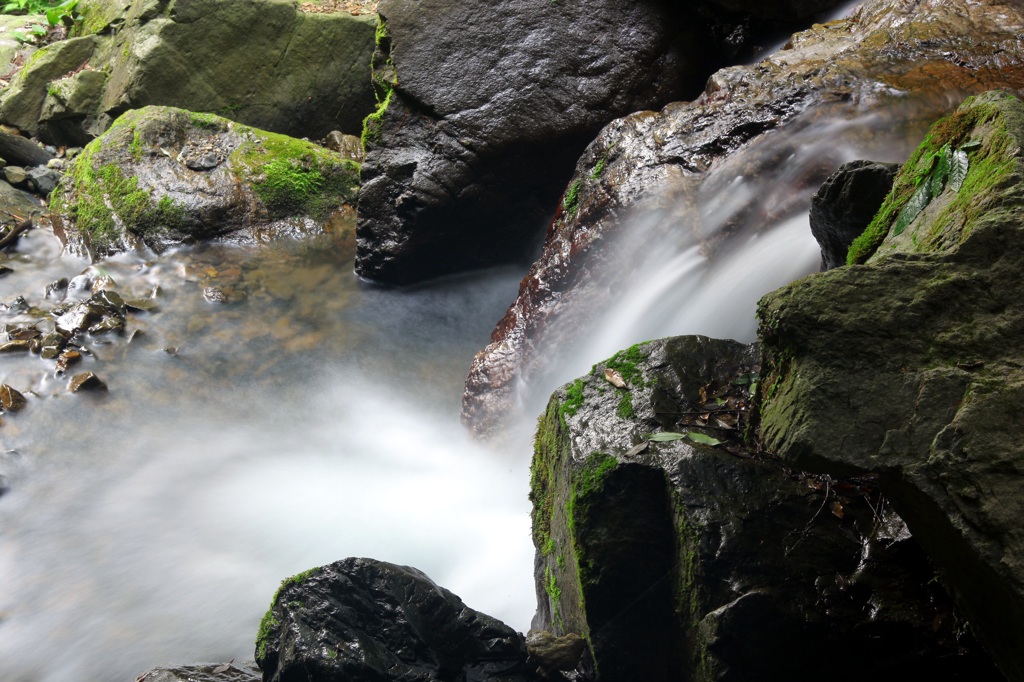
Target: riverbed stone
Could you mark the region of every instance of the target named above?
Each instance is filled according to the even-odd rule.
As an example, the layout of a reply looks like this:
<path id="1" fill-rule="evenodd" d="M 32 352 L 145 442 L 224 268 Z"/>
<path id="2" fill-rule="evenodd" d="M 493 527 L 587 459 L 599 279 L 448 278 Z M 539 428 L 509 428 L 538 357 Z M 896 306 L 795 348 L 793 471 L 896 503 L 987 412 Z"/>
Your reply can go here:
<path id="1" fill-rule="evenodd" d="M 532 627 L 560 634 L 575 632 L 587 640 L 584 680 L 803 680 L 826 676 L 847 680 L 903 680 L 909 677 L 999 680 L 1000 676 L 959 619 L 924 553 L 869 477 L 854 480 L 812 476 L 761 455 L 744 440 L 760 355 L 756 346 L 692 336 L 671 338 L 633 346 L 598 364 L 588 374 L 556 391 L 539 422 L 531 473 L 538 612 Z M 615 388 L 604 376 L 612 368 L 624 377 L 626 388 Z"/>
<path id="2" fill-rule="evenodd" d="M 524 682 L 542 679 L 527 672 L 527 653 L 522 635 L 495 619 L 467 607 L 457 596 L 433 582 L 419 570 L 369 559 L 349 558 L 297 575 L 283 582 L 262 622 L 256 645 L 256 661 L 262 671 L 264 682 L 315 680 L 322 682 L 396 681 L 413 682 L 454 679 L 470 682 Z"/>
<path id="3" fill-rule="evenodd" d="M 260 682 L 261 676 L 251 663 L 245 664 L 230 662 L 231 663 L 190 665 L 186 666 L 156 668 L 145 673 L 137 678 L 135 682 Z"/>
<path id="4" fill-rule="evenodd" d="M 286 0 L 250 0 L 242 3 L 217 0 L 81 0 L 75 9 L 84 19 L 76 26 L 77 36 L 42 48 L 23 67 L 0 96 L 0 120 L 54 143 L 82 145 L 101 133 L 124 111 L 149 105 L 166 105 L 222 115 L 245 124 L 299 137 L 321 138 L 334 129 L 358 134 L 362 119 L 373 110 L 373 95 L 369 77 L 369 63 L 374 41 L 375 17 L 356 17 L 346 12 L 308 13 Z"/>
<path id="5" fill-rule="evenodd" d="M 1024 512 L 1024 435 L 1015 409 L 1023 392 L 1024 306 L 1019 274 L 1024 266 L 1024 102 L 999 91 L 968 99 L 954 114 L 939 121 L 901 170 L 877 217 L 850 250 L 849 261 L 857 264 L 809 277 L 764 297 L 759 312 L 765 358 L 761 437 L 764 448 L 798 467 L 831 472 L 873 472 L 957 599 L 974 630 L 1009 679 L 1024 679 L 1024 542 L 1020 521 Z"/>
<path id="6" fill-rule="evenodd" d="M 711 3 L 631 2 L 604 0 L 582 3 L 527 0 L 487 4 L 442 0 L 382 0 L 374 72 L 379 107 L 366 121 L 362 138 L 367 151 L 359 209 L 357 271 L 362 277 L 393 283 L 407 283 L 450 272 L 521 259 L 537 241 L 580 152 L 604 124 L 619 116 L 697 94 L 707 75 L 742 52 L 772 22 L 764 21 L 745 32 L 736 30 L 744 19 L 719 16 Z M 800 17 L 790 13 L 783 22 L 796 22 Z"/>
<path id="7" fill-rule="evenodd" d="M 704 92 L 692 102 L 676 102 L 658 111 L 638 112 L 608 124 L 583 153 L 557 207 L 540 256 L 523 279 L 518 296 L 493 331 L 491 343 L 476 356 L 469 372 L 463 402 L 463 420 L 479 433 L 489 433 L 529 387 L 552 370 L 550 349 L 568 347 L 594 333 L 602 311 L 615 304 L 618 290 L 661 244 L 686 244 L 712 230 L 723 217 L 697 208 L 707 178 L 754 179 L 796 172 L 788 165 L 801 144 L 791 138 L 745 165 L 730 165 L 741 150 L 767 147 L 775 130 L 796 132 L 809 125 L 828 125 L 862 116 L 865 147 L 870 143 L 870 114 L 884 111 L 890 126 L 922 131 L 969 94 L 997 88 L 1024 89 L 1024 54 L 1019 39 L 1024 23 L 1020 4 L 969 1 L 866 0 L 848 19 L 817 25 L 793 36 L 786 47 L 757 63 L 723 69 L 710 78 Z M 768 211 L 776 217 L 806 215 L 811 193 L 844 162 L 852 160 L 841 144 L 819 150 L 812 164 L 786 184 L 786 196 L 767 205 L 744 201 L 714 239 L 696 243 L 711 259 L 742 224 L 755 234 Z M 630 252 L 623 245 L 626 235 L 652 222 L 658 231 Z M 721 187 L 711 196 L 736 201 L 743 194 Z"/>
<path id="8" fill-rule="evenodd" d="M 93 141 L 75 158 L 50 202 L 55 231 L 70 251 L 95 258 L 140 246 L 160 250 L 170 246 L 222 237 L 255 244 L 279 237 L 314 236 L 346 228 L 334 218 L 355 200 L 359 178 L 359 164 L 312 143 L 239 124 L 222 117 L 167 107 L 147 107 L 126 113 L 102 136 Z"/>

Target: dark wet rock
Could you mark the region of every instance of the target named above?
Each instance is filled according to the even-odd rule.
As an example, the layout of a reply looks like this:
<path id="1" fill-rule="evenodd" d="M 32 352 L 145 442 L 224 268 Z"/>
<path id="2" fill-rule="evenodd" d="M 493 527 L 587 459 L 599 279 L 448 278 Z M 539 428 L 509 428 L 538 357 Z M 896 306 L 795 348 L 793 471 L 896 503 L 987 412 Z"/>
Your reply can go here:
<path id="1" fill-rule="evenodd" d="M 862 234 L 877 212 L 892 187 L 893 180 L 899 164 L 859 160 L 845 164 L 829 177 L 811 199 L 810 224 L 812 233 L 822 249 L 822 271 L 846 264 L 847 251 L 855 238 Z"/>
<path id="2" fill-rule="evenodd" d="M 244 126 L 216 116 L 163 107 L 148 107 L 125 114 L 101 137 L 91 142 L 75 160 L 51 201 L 54 229 L 71 251 L 96 257 L 142 245 L 158 250 L 172 245 L 220 237 L 256 243 L 279 237 L 319 235 L 330 231 L 333 220 L 355 196 L 358 186 L 359 165 L 312 143 Z"/>
<path id="3" fill-rule="evenodd" d="M 741 17 L 713 19 L 726 30 L 710 30 L 709 3 L 633 2 L 606 0 L 578 3 L 531 0 L 486 4 L 439 0 L 383 0 L 378 7 L 383 21 L 373 75 L 378 86 L 378 111 L 367 119 L 363 137 L 367 152 L 359 204 L 357 272 L 366 278 L 402 284 L 449 272 L 521 258 L 538 239 L 580 152 L 604 124 L 618 116 L 697 94 L 708 74 L 740 53 L 768 22 L 753 27 L 734 44 Z"/>
<path id="4" fill-rule="evenodd" d="M 220 287 L 210 286 L 203 289 L 203 296 L 206 301 L 213 303 L 222 303 L 227 302 L 228 297 Z"/>
<path id="5" fill-rule="evenodd" d="M 92 278 L 87 274 L 81 274 L 74 277 L 68 282 L 68 290 L 76 290 L 80 291 L 85 290 L 90 290 L 92 285 Z"/>
<path id="6" fill-rule="evenodd" d="M 0 277 L 2 277 L 13 273 L 15 269 L 13 269 L 8 266 L 4 264 L 0 264 Z"/>
<path id="7" fill-rule="evenodd" d="M 107 385 L 92 371 L 79 373 L 74 375 L 70 381 L 69 386 L 69 392 L 76 393 L 82 391 L 107 391 Z"/>
<path id="8" fill-rule="evenodd" d="M 7 384 L 0 384 L 0 406 L 4 411 L 13 412 L 19 411 L 26 406 L 27 401 L 24 395 L 12 387 Z"/>
<path id="9" fill-rule="evenodd" d="M 742 438 L 751 403 L 747 391 L 757 371 L 757 347 L 699 337 L 677 337 L 634 346 L 595 366 L 590 374 L 556 391 L 539 423 L 531 474 L 538 610 L 533 626 L 558 634 L 574 632 L 588 640 L 590 656 L 585 669 L 596 680 L 806 680 L 826 676 L 844 680 L 1001 679 L 958 619 L 948 598 L 933 580 L 935 570 L 869 479 L 854 481 L 802 475 L 770 460 L 752 458 Z M 609 367 L 622 374 L 629 390 L 613 387 L 604 376 Z M 652 434 L 683 434 L 687 436 L 659 443 Z"/>
<path id="10" fill-rule="evenodd" d="M 374 109 L 369 70 L 375 26 L 374 17 L 355 17 L 343 12 L 311 14 L 299 11 L 294 4 L 269 0 L 226 3 L 215 0 L 81 0 L 75 10 L 83 16 L 75 37 L 39 49 L 0 96 L 0 120 L 34 136 L 62 144 L 81 145 L 102 132 L 124 111 L 149 105 L 167 105 L 198 111 L 219 113 L 238 122 L 289 135 L 318 138 L 337 128 L 357 134 L 363 118 Z"/>
<path id="11" fill-rule="evenodd" d="M 82 355 L 79 351 L 73 350 L 66 350 L 60 353 L 55 366 L 55 372 L 58 374 L 62 374 L 66 372 L 69 367 L 81 361 Z"/>
<path id="12" fill-rule="evenodd" d="M 63 333 L 59 331 L 55 330 L 42 337 L 40 353 L 43 359 L 52 359 L 56 358 L 61 354 L 69 339 L 69 335 Z"/>
<path id="13" fill-rule="evenodd" d="M 231 662 L 223 664 L 214 664 L 194 665 L 170 668 L 157 668 L 141 675 L 135 682 L 260 682 L 261 678 L 259 671 L 252 665 Z"/>
<path id="14" fill-rule="evenodd" d="M 92 295 L 88 300 L 75 303 L 66 303 L 54 309 L 56 332 L 65 337 L 70 337 L 81 332 L 100 333 L 108 331 L 121 331 L 124 327 L 126 310 L 124 302 L 119 295 L 111 291 L 102 290 Z M 51 345 L 44 343 L 44 347 Z"/>
<path id="15" fill-rule="evenodd" d="M 516 682 L 539 679 L 524 672 L 527 654 L 522 636 L 493 618 L 466 607 L 457 596 L 437 585 L 418 570 L 373 560 L 350 558 L 301 574 L 283 583 L 262 623 L 256 649 L 256 660 L 263 672 L 263 682 L 290 682 L 294 681 L 339 682 L 462 680 L 466 682 Z"/>
<path id="16" fill-rule="evenodd" d="M 28 169 L 26 183 L 30 190 L 39 194 L 45 197 L 49 196 L 59 183 L 62 176 L 54 169 L 47 167 L 38 166 Z"/>
<path id="17" fill-rule="evenodd" d="M 705 91 L 694 102 L 670 104 L 659 112 L 639 112 L 613 122 L 603 129 L 579 160 L 538 259 L 523 280 L 518 297 L 492 333 L 492 341 L 472 362 L 463 399 L 463 420 L 479 432 L 489 432 L 518 397 L 518 385 L 544 375 L 547 358 L 534 350 L 564 347 L 595 332 L 593 321 L 613 302 L 620 285 L 650 258 L 649 241 L 632 251 L 620 251 L 621 236 L 653 220 L 658 229 L 649 240 L 685 244 L 717 228 L 717 239 L 699 245 L 710 257 L 742 228 L 753 234 L 772 216 L 806 214 L 810 195 L 836 168 L 849 159 L 839 143 L 818 151 L 806 167 L 793 168 L 791 158 L 800 151 L 800 142 L 786 142 L 749 162 L 732 165 L 741 150 L 769 147 L 775 130 L 788 134 L 819 123 L 841 121 L 883 110 L 894 127 L 924 127 L 967 95 L 991 88 L 1024 88 L 1024 53 L 1018 40 L 1024 24 L 1020 5 L 951 1 L 867 0 L 851 18 L 822 25 L 795 35 L 788 46 L 758 63 L 724 69 L 710 78 Z M 712 197 L 726 188 L 717 186 L 740 176 L 748 182 L 782 172 L 792 177 L 786 184 L 786 196 L 766 201 L 760 192 L 726 217 L 686 209 L 711 199 L 702 195 L 706 180 Z M 684 206 L 685 219 L 674 211 L 675 206 Z M 864 137 L 872 134 L 865 118 Z"/>
<path id="18" fill-rule="evenodd" d="M 959 602 L 974 631 L 1009 679 L 1024 679 L 1024 543 L 1020 531 L 1024 508 L 1022 433 L 1016 410 L 1023 392 L 1024 304 L 1019 274 L 1024 268 L 1024 103 L 1005 93 L 991 93 L 967 101 L 951 116 L 938 122 L 900 171 L 877 217 L 851 248 L 851 258 L 866 265 L 836 269 L 807 278 L 764 297 L 759 312 L 765 359 L 761 438 L 765 448 L 799 467 L 831 472 L 873 472 Z"/>

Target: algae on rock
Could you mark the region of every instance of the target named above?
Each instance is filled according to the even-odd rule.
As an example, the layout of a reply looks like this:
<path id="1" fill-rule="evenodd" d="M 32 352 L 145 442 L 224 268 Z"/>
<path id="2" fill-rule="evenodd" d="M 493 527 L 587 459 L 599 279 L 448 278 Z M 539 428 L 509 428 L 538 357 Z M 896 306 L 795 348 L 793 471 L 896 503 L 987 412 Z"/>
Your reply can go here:
<path id="1" fill-rule="evenodd" d="M 933 561 L 981 640 L 1009 679 L 1024 679 L 1024 542 L 1019 529 L 1024 510 L 1024 438 L 1018 413 L 1024 382 L 1024 295 L 1019 274 L 1024 270 L 1024 103 L 1001 91 L 968 98 L 954 114 L 939 121 L 900 171 L 891 192 L 873 222 L 851 253 L 851 262 L 867 261 L 805 278 L 766 296 L 760 304 L 760 331 L 764 352 L 764 397 L 760 412 L 762 446 L 798 467 L 834 473 L 873 473 Z"/>
<path id="2" fill-rule="evenodd" d="M 935 585 L 927 585 L 933 571 L 899 521 L 869 486 L 861 493 L 836 494 L 829 481 L 787 472 L 775 462 L 753 460 L 743 444 L 751 374 L 757 370 L 757 347 L 699 337 L 676 337 L 635 346 L 594 367 L 590 374 L 556 391 L 538 425 L 531 475 L 538 611 L 533 627 L 584 636 L 589 647 L 585 666 L 596 680 L 810 680 L 827 670 L 838 679 L 902 680 L 909 675 L 972 669 L 978 678 L 998 679 L 977 647 L 963 657 L 949 603 Z M 725 444 L 713 448 L 685 439 L 659 443 L 650 434 L 665 431 L 710 432 Z M 619 411 L 622 390 L 607 381 L 604 371 L 613 366 L 625 377 L 635 414 L 625 417 Z"/>
<path id="3" fill-rule="evenodd" d="M 285 235 L 318 234 L 334 228 L 337 216 L 354 201 L 358 187 L 359 164 L 308 142 L 238 124 L 220 117 L 165 107 L 148 107 L 126 113 L 102 136 L 91 142 L 72 164 L 50 203 L 55 229 L 70 250 L 98 257 L 141 244 L 156 249 L 179 243 L 225 236 L 254 241 Z"/>

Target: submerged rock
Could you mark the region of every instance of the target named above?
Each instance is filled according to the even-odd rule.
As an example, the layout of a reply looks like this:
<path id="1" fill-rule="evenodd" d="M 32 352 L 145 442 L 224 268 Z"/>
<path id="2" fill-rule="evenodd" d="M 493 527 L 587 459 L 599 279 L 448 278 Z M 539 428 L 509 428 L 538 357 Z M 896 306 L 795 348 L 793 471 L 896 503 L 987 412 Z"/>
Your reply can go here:
<path id="1" fill-rule="evenodd" d="M 705 78 L 772 25 L 767 20 L 751 26 L 746 15 L 722 15 L 721 8 L 707 2 L 684 3 L 595 0 L 585 3 L 520 0 L 498 3 L 477 3 L 448 0 L 382 0 L 374 74 L 378 87 L 378 111 L 367 119 L 363 137 L 367 151 L 359 209 L 357 272 L 367 278 L 394 283 L 407 283 L 450 272 L 515 260 L 532 247 L 572 171 L 573 162 L 600 127 L 616 117 L 697 93 Z M 788 24 L 809 15 L 790 12 L 782 21 Z"/>
<path id="2" fill-rule="evenodd" d="M 526 672 L 526 649 L 522 636 L 495 619 L 466 607 L 457 596 L 434 583 L 418 570 L 368 559 L 349 558 L 290 578 L 283 583 L 261 625 L 256 647 L 256 660 L 263 673 L 263 682 L 363 682 L 457 680 L 468 682 L 522 682 L 541 679 Z"/>
<path id="3" fill-rule="evenodd" d="M 344 12 L 306 13 L 281 0 L 251 0 L 225 3 L 219 0 L 80 0 L 74 10 L 84 18 L 77 27 L 78 35 L 38 50 L 0 96 L 0 121 L 53 142 L 82 145 L 105 130 L 121 113 L 148 105 L 168 105 L 196 111 L 218 113 L 239 122 L 285 134 L 318 138 L 339 127 L 345 132 L 358 133 L 363 118 L 374 109 L 369 70 L 375 23 L 373 17 L 356 17 Z"/>
<path id="4" fill-rule="evenodd" d="M 279 236 L 320 234 L 328 231 L 345 204 L 354 200 L 358 185 L 359 164 L 311 143 L 241 125 L 220 117 L 165 107 L 147 107 L 124 114 L 103 136 L 93 141 L 74 159 L 66 177 L 50 201 L 55 231 L 70 251 L 97 257 L 142 245 L 158 250 L 176 244 L 227 236 L 237 240 L 258 242 Z"/>
<path id="5" fill-rule="evenodd" d="M 793 681 L 826 677 L 844 680 L 1001 679 L 966 631 L 940 587 L 931 583 L 933 568 L 869 479 L 853 481 L 807 476 L 751 455 L 742 441 L 759 356 L 756 347 L 698 337 L 678 337 L 635 346 L 594 367 L 590 374 L 556 391 L 539 424 L 531 475 L 537 592 L 540 605 L 534 626 L 557 634 L 576 632 L 588 641 L 586 673 L 597 680 L 763 680 Z M 628 388 L 615 388 L 604 377 L 609 367 L 622 375 Z"/>
<path id="6" fill-rule="evenodd" d="M 1024 56 L 1019 39 L 1024 21 L 1019 5 L 947 0 L 868 0 L 850 18 L 816 26 L 793 37 L 787 46 L 757 64 L 727 68 L 711 77 L 703 94 L 693 102 L 672 104 L 657 112 L 639 112 L 608 124 L 583 154 L 562 198 L 541 254 L 524 279 L 517 298 L 493 332 L 491 343 L 473 359 L 463 400 L 463 420 L 478 432 L 489 432 L 534 377 L 543 375 L 553 350 L 595 333 L 594 325 L 633 273 L 647 265 L 652 253 L 669 244 L 692 244 L 710 257 L 742 228 L 754 233 L 770 220 L 806 213 L 811 193 L 841 164 L 852 159 L 842 143 L 818 149 L 805 167 L 793 167 L 792 157 L 802 149 L 800 139 L 784 141 L 769 149 L 774 131 L 801 131 L 810 126 L 860 118 L 865 137 L 870 135 L 870 113 L 884 111 L 894 127 L 930 122 L 970 94 L 991 88 L 1024 88 Z M 657 230 L 633 251 L 622 246 L 623 227 L 634 231 L 653 221 Z M 765 196 L 752 181 L 774 177 L 785 177 L 785 196 Z M 768 151 L 748 162 L 737 151 L 756 148 Z M 712 198 L 725 205 L 709 211 Z M 755 198 L 745 201 L 744 189 Z"/>
<path id="7" fill-rule="evenodd" d="M 936 123 L 923 144 L 904 165 L 875 220 L 851 248 L 850 259 L 867 265 L 839 268 L 800 281 L 764 297 L 759 312 L 765 359 L 761 438 L 765 448 L 799 467 L 834 472 L 872 472 L 939 569 L 978 635 L 1009 679 L 1024 679 L 1024 542 L 1020 530 L 1024 507 L 1024 435 L 1016 412 L 1024 389 L 1024 295 L 1019 278 L 1024 266 L 1024 103 L 1005 93 L 989 93 L 966 101 L 953 115 Z"/>

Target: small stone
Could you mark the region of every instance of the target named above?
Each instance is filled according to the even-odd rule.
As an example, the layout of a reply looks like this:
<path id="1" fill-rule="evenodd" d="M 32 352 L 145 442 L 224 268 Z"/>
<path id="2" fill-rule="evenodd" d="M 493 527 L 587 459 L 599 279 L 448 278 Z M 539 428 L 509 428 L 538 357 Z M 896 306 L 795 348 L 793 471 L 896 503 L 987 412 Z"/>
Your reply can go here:
<path id="1" fill-rule="evenodd" d="M 61 374 L 65 372 L 69 366 L 74 364 L 80 361 L 82 357 L 80 351 L 68 350 L 62 353 L 58 359 L 56 365 L 56 373 Z"/>
<path id="2" fill-rule="evenodd" d="M 30 340 L 12 340 L 0 345 L 0 353 L 26 352 L 30 349 Z"/>
<path id="3" fill-rule="evenodd" d="M 65 164 L 64 160 L 59 158 L 55 158 L 48 161 L 46 167 L 55 170 L 62 170 Z"/>
<path id="4" fill-rule="evenodd" d="M 223 290 L 219 287 L 213 286 L 204 288 L 203 295 L 205 300 L 212 303 L 223 303 L 227 302 L 227 297 Z"/>
<path id="5" fill-rule="evenodd" d="M 18 166 L 7 166 L 2 169 L 3 178 L 10 184 L 13 185 L 19 185 L 25 183 L 28 177 L 26 170 L 22 167 Z"/>
<path id="6" fill-rule="evenodd" d="M 107 390 L 107 385 L 94 373 L 89 371 L 74 375 L 71 380 L 69 386 L 69 391 L 75 393 L 84 390 Z"/>
<path id="7" fill-rule="evenodd" d="M 85 274 L 81 274 L 69 280 L 68 287 L 69 290 L 89 290 L 92 285 L 92 278 Z"/>
<path id="8" fill-rule="evenodd" d="M 69 285 L 69 280 L 66 278 L 61 278 L 47 285 L 45 289 L 45 297 L 63 299 L 66 291 Z"/>
<path id="9" fill-rule="evenodd" d="M 91 334 L 98 334 L 123 330 L 125 324 L 123 320 L 115 316 L 104 316 L 99 322 L 89 327 L 87 331 Z"/>
<path id="10" fill-rule="evenodd" d="M 117 285 L 111 276 L 103 275 L 92 281 L 91 288 L 91 292 L 94 294 L 108 289 L 112 289 Z"/>
<path id="11" fill-rule="evenodd" d="M 325 140 L 325 146 L 347 158 L 360 163 L 364 160 L 364 151 L 360 138 L 352 135 L 348 135 L 338 131 L 331 131 Z"/>
<path id="12" fill-rule="evenodd" d="M 61 353 L 69 338 L 56 330 L 47 334 L 42 338 L 40 354 L 43 359 L 52 359 L 58 357 Z"/>
<path id="13" fill-rule="evenodd" d="M 150 312 L 157 309 L 158 305 L 153 299 L 130 299 L 125 301 L 125 306 L 129 309 L 138 312 Z"/>
<path id="14" fill-rule="evenodd" d="M 575 633 L 571 633 L 558 637 L 547 631 L 531 629 L 526 636 L 526 645 L 527 651 L 538 663 L 544 669 L 550 671 L 556 670 L 563 671 L 573 670 L 579 663 L 586 645 L 585 640 Z"/>
<path id="15" fill-rule="evenodd" d="M 0 384 L 0 405 L 5 411 L 16 412 L 25 407 L 27 401 L 23 394 L 18 391 L 7 384 Z"/>
<path id="16" fill-rule="evenodd" d="M 5 265 L 0 265 L 0 277 L 2 277 L 13 273 L 14 271 L 13 269 Z"/>

